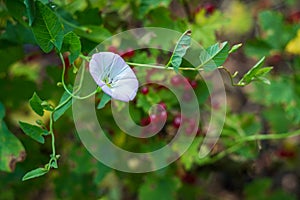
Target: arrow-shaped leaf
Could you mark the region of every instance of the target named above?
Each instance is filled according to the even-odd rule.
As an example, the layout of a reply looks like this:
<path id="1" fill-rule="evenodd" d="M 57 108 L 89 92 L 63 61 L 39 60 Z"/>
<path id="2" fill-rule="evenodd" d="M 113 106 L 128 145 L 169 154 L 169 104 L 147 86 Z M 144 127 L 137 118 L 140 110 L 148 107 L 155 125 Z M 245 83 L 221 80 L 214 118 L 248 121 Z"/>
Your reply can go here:
<path id="1" fill-rule="evenodd" d="M 61 49 L 64 35 L 63 27 L 59 19 L 53 11 L 47 6 L 38 1 L 37 0 L 35 5 L 36 9 L 36 12 L 35 19 L 32 25 L 32 30 L 34 34 L 36 40 L 38 44 L 45 53 L 49 52 L 53 49 L 54 45 L 59 51 Z"/>
<path id="2" fill-rule="evenodd" d="M 43 136 L 48 135 L 49 133 L 48 131 L 41 128 L 37 126 L 33 125 L 23 122 L 20 121 L 19 123 L 21 128 L 26 135 L 27 135 L 38 142 L 43 144 L 45 141 Z"/>
<path id="3" fill-rule="evenodd" d="M 106 104 L 111 100 L 111 96 L 107 95 L 109 94 L 103 93 L 102 97 L 101 98 L 100 102 L 97 107 L 97 109 L 103 109 L 101 108 L 105 107 Z"/>
<path id="4" fill-rule="evenodd" d="M 227 58 L 229 53 L 229 47 L 228 42 L 224 42 L 222 43 L 217 43 L 204 50 L 200 53 L 199 60 L 200 58 L 201 64 L 196 68 L 198 69 L 203 68 L 207 71 L 212 71 L 223 64 Z"/>
<path id="5" fill-rule="evenodd" d="M 22 180 L 23 181 L 34 178 L 45 175 L 47 172 L 48 174 L 49 169 L 43 168 L 39 168 L 35 169 L 26 173 L 23 177 Z"/>
<path id="6" fill-rule="evenodd" d="M 70 53 L 69 57 L 70 63 L 73 63 L 75 60 L 79 55 L 81 51 L 81 45 L 79 37 L 73 32 L 68 32 L 64 37 L 63 41 L 62 52 L 69 51 Z"/>
<path id="7" fill-rule="evenodd" d="M 246 73 L 238 83 L 238 85 L 246 85 L 250 83 L 251 81 L 256 80 L 260 81 L 267 84 L 270 84 L 269 80 L 268 80 L 262 76 L 264 76 L 273 68 L 271 67 L 266 67 L 262 68 L 262 67 L 264 63 L 265 57 L 263 57 Z"/>
<path id="8" fill-rule="evenodd" d="M 181 64 L 183 56 L 185 55 L 188 48 L 190 47 L 191 43 L 191 39 L 190 34 L 191 36 L 191 32 L 192 31 L 188 30 L 187 31 L 183 33 L 179 40 L 177 42 L 172 55 L 167 65 L 165 66 L 169 66 L 172 65 L 172 66 L 177 73 L 179 69 L 179 67 Z"/>

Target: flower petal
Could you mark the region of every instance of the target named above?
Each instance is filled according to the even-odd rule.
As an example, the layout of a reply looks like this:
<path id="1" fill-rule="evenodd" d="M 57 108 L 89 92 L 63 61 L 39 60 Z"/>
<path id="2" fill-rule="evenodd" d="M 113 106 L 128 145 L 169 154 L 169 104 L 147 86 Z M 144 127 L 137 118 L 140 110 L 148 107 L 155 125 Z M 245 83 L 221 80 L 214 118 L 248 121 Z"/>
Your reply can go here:
<path id="1" fill-rule="evenodd" d="M 102 89 L 105 93 L 109 95 L 113 98 L 119 100 L 127 102 L 134 99 L 136 95 L 138 87 L 138 81 L 133 71 L 119 55 L 109 52 L 101 52 L 93 55 L 89 65 L 89 69 L 92 76 L 95 81 Z M 110 86 L 106 85 L 104 80 L 109 79 L 111 82 Z"/>

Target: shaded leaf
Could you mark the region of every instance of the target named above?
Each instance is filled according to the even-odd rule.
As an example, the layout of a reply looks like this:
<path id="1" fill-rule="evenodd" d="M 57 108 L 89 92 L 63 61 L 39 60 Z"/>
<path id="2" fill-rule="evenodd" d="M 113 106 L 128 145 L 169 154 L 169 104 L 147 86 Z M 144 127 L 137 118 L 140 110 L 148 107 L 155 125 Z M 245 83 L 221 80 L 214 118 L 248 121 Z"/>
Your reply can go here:
<path id="1" fill-rule="evenodd" d="M 34 22 L 32 25 L 32 30 L 34 34 L 36 40 L 38 44 L 45 53 L 49 53 L 55 46 L 58 50 L 60 50 L 62 45 L 64 34 L 63 27 L 59 19 L 53 11 L 47 6 L 42 4 L 41 2 L 37 1 L 35 5 L 36 7 L 36 17 Z"/>
<path id="2" fill-rule="evenodd" d="M 27 28 L 23 25 L 20 23 L 18 23 L 14 24 L 8 21 L 6 27 L 5 31 L 0 37 L 2 39 L 4 39 L 16 44 L 35 44 L 35 41 L 34 36 L 31 30 Z M 7 53 L 6 51 L 5 53 Z"/>
<path id="3" fill-rule="evenodd" d="M 191 36 L 191 32 L 192 31 L 188 30 L 184 33 L 183 33 L 179 40 L 177 42 L 172 55 L 169 62 L 168 62 L 167 66 L 169 66 L 171 64 L 175 71 L 178 72 L 179 67 L 181 64 L 183 56 L 185 55 L 188 48 L 190 47 L 191 43 L 191 39 L 190 34 Z"/>
<path id="4" fill-rule="evenodd" d="M 24 3 L 26 7 L 26 11 L 29 21 L 29 25 L 31 26 L 34 20 L 35 16 L 35 7 L 34 0 L 24 0 Z"/>
<path id="5" fill-rule="evenodd" d="M 104 108 L 107 103 L 111 100 L 111 96 L 107 95 L 109 94 L 104 93 L 103 94 L 99 103 L 97 107 L 97 109 L 101 109 Z"/>
<path id="6" fill-rule="evenodd" d="M 23 176 L 22 181 L 28 180 L 34 178 L 45 175 L 47 173 L 48 173 L 49 170 L 44 168 L 38 168 L 36 169 L 35 169 L 31 171 L 28 172 Z"/>
<path id="7" fill-rule="evenodd" d="M 79 55 L 81 51 L 81 45 L 79 37 L 73 32 L 68 32 L 64 37 L 62 48 L 62 50 L 60 51 L 64 52 L 69 51 L 70 53 L 69 57 L 70 63 L 73 63 L 75 60 Z"/>
<path id="8" fill-rule="evenodd" d="M 199 58 L 201 62 L 201 64 L 196 68 L 203 68 L 207 71 L 211 71 L 215 69 L 223 64 L 227 58 L 229 53 L 229 47 L 228 42 L 225 42 L 221 43 L 217 43 L 211 46 L 205 50 L 201 52 Z"/>
<path id="9" fill-rule="evenodd" d="M 41 128 L 37 126 L 33 125 L 23 122 L 19 121 L 20 127 L 26 135 L 27 135 L 38 142 L 43 144 L 45 141 L 43 136 L 46 135 L 50 134 L 49 133 L 48 131 Z"/>
<path id="10" fill-rule="evenodd" d="M 29 101 L 31 107 L 35 112 L 36 113 L 41 116 L 45 115 L 44 114 L 43 106 L 41 105 L 43 101 L 42 101 L 38 95 L 34 92 L 33 96 L 32 97 Z"/>
<path id="11" fill-rule="evenodd" d="M 24 148 L 22 144 L 8 129 L 3 119 L 5 115 L 5 109 L 2 103 L 0 103 L 0 170 L 8 172 L 12 172 L 14 170 L 15 166 L 16 163 L 24 160 L 25 158 L 25 152 Z"/>
<path id="12" fill-rule="evenodd" d="M 170 177 L 170 176 L 162 178 L 151 176 L 146 176 L 146 180 L 141 186 L 139 189 L 139 198 L 137 199 L 143 200 L 164 199 L 176 199 L 176 192 L 177 190 L 180 186 L 180 182 L 178 178 L 174 177 Z"/>
<path id="13" fill-rule="evenodd" d="M 97 43 L 101 42 L 106 39 L 110 37 L 111 37 L 111 33 L 106 29 L 103 27 L 99 26 L 95 26 L 91 25 L 92 26 L 79 27 L 74 29 L 74 33 L 75 33 L 81 37 L 85 38 L 89 40 Z"/>

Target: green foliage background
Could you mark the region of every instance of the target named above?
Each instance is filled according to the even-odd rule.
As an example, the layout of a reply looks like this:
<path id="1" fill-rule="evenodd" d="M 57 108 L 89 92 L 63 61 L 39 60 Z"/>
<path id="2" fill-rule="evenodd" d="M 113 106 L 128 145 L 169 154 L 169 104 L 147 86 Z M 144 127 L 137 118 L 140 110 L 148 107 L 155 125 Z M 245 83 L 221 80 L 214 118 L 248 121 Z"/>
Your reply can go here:
<path id="1" fill-rule="evenodd" d="M 295 39 L 300 28 L 299 5 L 298 1 L 217 1 L 169 0 L 158 1 L 140 0 L 136 1 L 70 0 L 38 1 L 24 0 L 0 0 L 0 121 L 0 199 L 172 199 L 299 199 L 299 136 L 288 138 L 299 134 L 300 110 L 300 55 L 295 49 L 300 48 L 300 44 Z M 258 73 L 266 73 L 262 70 L 248 72 L 248 78 L 243 77 L 252 65 L 265 55 L 266 66 L 273 66 L 272 73 L 266 77 L 271 81 L 270 85 L 255 82 L 243 88 L 232 87 L 225 72 L 224 77 L 227 90 L 229 109 L 221 138 L 212 153 L 211 157 L 201 160 L 197 156 L 202 136 L 197 137 L 192 146 L 179 160 L 166 168 L 155 172 L 144 174 L 129 174 L 113 170 L 96 161 L 86 150 L 79 140 L 73 123 L 71 110 L 64 106 L 54 115 L 55 123 L 56 149 L 61 156 L 58 162 L 59 168 L 51 171 L 44 176 L 23 182 L 21 180 L 25 173 L 48 161 L 51 153 L 51 143 L 48 130 L 50 103 L 40 107 L 44 100 L 55 105 L 67 98 L 63 88 L 56 86 L 61 80 L 62 65 L 54 50 L 69 51 L 64 58 L 76 66 L 67 66 L 66 81 L 73 82 L 74 73 L 80 65 L 81 60 L 77 58 L 80 52 L 87 54 L 99 43 L 110 36 L 128 29 L 145 26 L 164 27 L 182 32 L 191 29 L 192 37 L 206 48 L 208 52 L 213 51 L 214 43 L 228 40 L 231 46 L 238 43 L 243 43 L 243 47 L 228 58 L 224 65 L 228 67 L 231 73 L 239 71 L 234 81 L 247 84 Z M 164 102 L 170 111 L 166 127 L 162 133 L 163 137 L 155 138 L 147 143 L 132 140 L 112 125 L 113 118 L 106 106 L 99 117 L 108 131 L 112 141 L 125 149 L 137 149 L 142 152 L 158 148 L 166 143 L 174 129 L 172 123 L 173 119 L 178 113 L 178 104 L 171 93 L 153 86 L 147 95 L 138 93 L 135 104 L 131 109 L 133 118 L 138 122 L 145 117 L 150 106 L 155 103 Z M 135 62 L 154 63 L 165 59 L 156 51 L 138 51 L 127 60 Z M 203 80 L 197 80 L 196 92 L 201 108 L 210 107 L 207 88 Z M 39 119 L 46 128 L 27 126 Z M 187 77 L 194 79 L 196 74 L 184 72 Z M 287 45 L 295 45 L 294 51 L 288 50 Z M 222 48 L 229 50 L 228 44 L 223 43 Z M 39 175 L 44 174 L 43 168 L 39 168 Z M 180 60 L 179 65 L 185 66 L 185 62 Z M 215 7 L 211 13 L 209 6 Z M 54 169 L 56 163 L 51 163 Z"/>

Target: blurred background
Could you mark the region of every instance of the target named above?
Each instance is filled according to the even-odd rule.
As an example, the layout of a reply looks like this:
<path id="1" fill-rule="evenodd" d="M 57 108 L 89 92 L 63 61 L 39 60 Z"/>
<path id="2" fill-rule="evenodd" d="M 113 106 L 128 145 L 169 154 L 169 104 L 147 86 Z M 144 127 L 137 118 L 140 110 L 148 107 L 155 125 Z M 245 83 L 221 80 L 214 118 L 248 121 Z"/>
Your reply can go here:
<path id="1" fill-rule="evenodd" d="M 18 121 L 33 123 L 40 118 L 47 126 L 49 122 L 49 112 L 41 118 L 31 110 L 28 102 L 35 90 L 44 99 L 56 105 L 64 91 L 56 85 L 61 79 L 62 64 L 54 51 L 46 54 L 38 47 L 31 29 L 26 22 L 25 7 L 22 0 L 0 0 L 0 101 L 6 109 L 1 106 L 0 155 L 0 200 L 23 199 L 164 199 L 300 199 L 300 171 L 299 136 L 278 140 L 253 141 L 245 142 L 232 149 L 232 141 L 241 136 L 248 136 L 252 134 L 283 134 L 299 130 L 300 111 L 300 2 L 296 0 L 243 0 L 217 0 L 213 1 L 179 0 L 144 0 L 130 1 L 114 0 L 64 0 L 42 1 L 53 9 L 66 27 L 72 29 L 80 38 L 83 53 L 87 54 L 98 44 L 110 36 L 129 29 L 148 26 L 167 28 L 183 32 L 190 28 L 193 38 L 206 48 L 218 42 L 227 41 L 231 44 L 243 43 L 243 47 L 230 56 L 224 64 L 233 73 L 238 70 L 237 81 L 260 57 L 267 56 L 265 65 L 274 67 L 269 77 L 271 85 L 253 83 L 245 87 L 232 87 L 227 75 L 223 72 L 227 92 L 228 110 L 225 124 L 220 140 L 214 148 L 210 158 L 204 161 L 198 160 L 197 153 L 205 131 L 200 122 L 189 120 L 190 126 L 200 125 L 196 139 L 184 156 L 164 169 L 154 172 L 142 174 L 132 174 L 116 171 L 101 164 L 89 154 L 78 138 L 73 122 L 71 108 L 67 111 L 63 117 L 55 123 L 56 147 L 60 156 L 58 169 L 52 170 L 45 176 L 22 182 L 22 176 L 28 171 L 48 162 L 51 151 L 51 141 L 48 137 L 44 145 L 39 144 L 24 134 L 19 127 Z M 148 108 L 156 102 L 167 108 L 167 123 L 158 136 L 148 141 L 132 139 L 122 132 L 115 126 L 108 106 L 101 110 L 101 122 L 111 140 L 120 147 L 143 152 L 163 146 L 174 134 L 180 125 L 179 101 L 174 101 L 174 96 L 164 88 L 156 85 L 147 85 L 140 88 L 136 100 L 130 103 L 133 120 L 142 125 L 149 124 Z M 143 63 L 164 63 L 168 55 L 162 56 L 160 51 L 126 49 L 121 51 L 116 47 L 107 47 L 108 51 L 119 53 L 125 60 Z M 196 78 L 194 73 L 185 73 L 189 81 L 196 92 L 200 106 L 204 110 L 211 106 L 219 107 L 223 105 L 210 105 L 208 91 L 204 81 Z M 70 66 L 66 55 L 67 70 L 66 81 L 73 84 L 75 70 L 80 66 L 81 60 L 77 59 L 74 66 Z M 9 151 L 20 153 L 17 157 L 4 158 L 4 152 Z M 178 83 L 175 75 L 171 80 L 174 85 Z M 188 103 L 189 97 L 183 95 L 183 99 Z M 186 135 L 191 130 L 186 126 Z M 149 70 L 149 79 L 153 71 Z"/>

